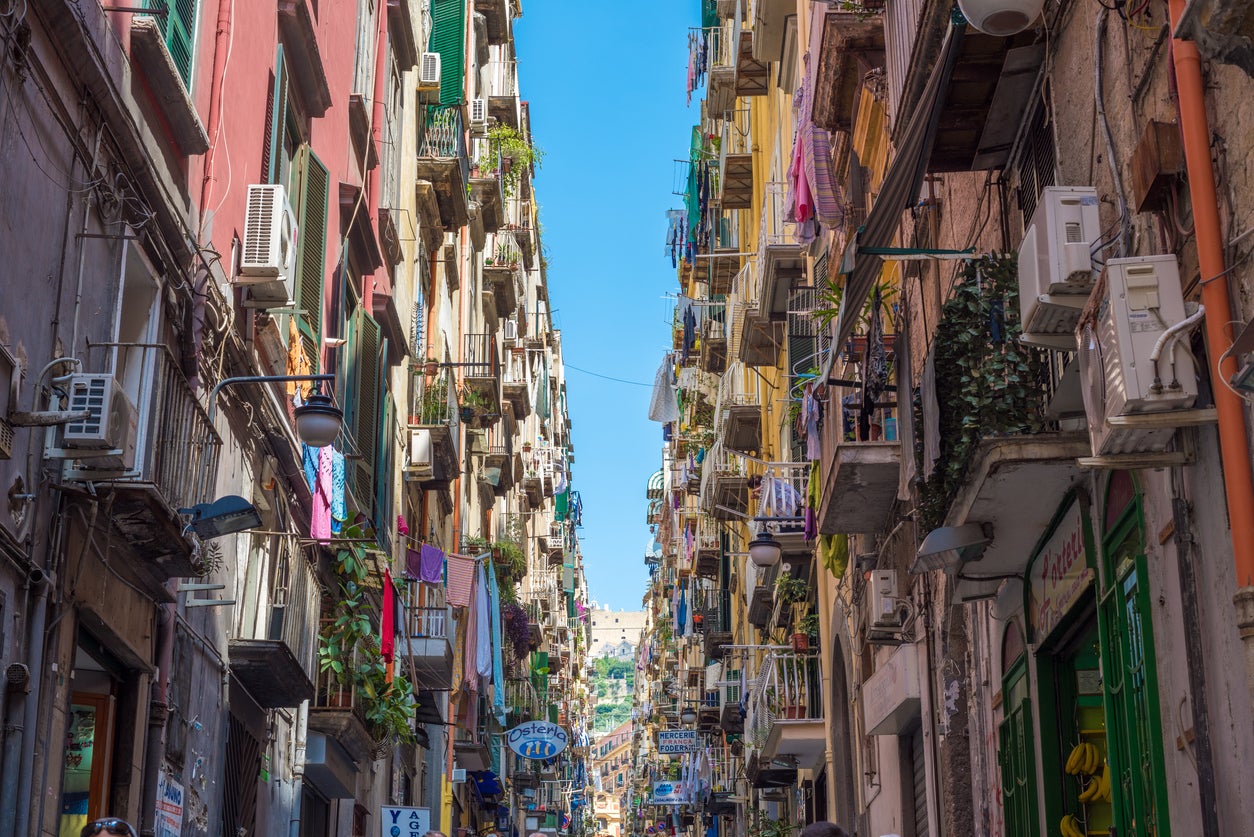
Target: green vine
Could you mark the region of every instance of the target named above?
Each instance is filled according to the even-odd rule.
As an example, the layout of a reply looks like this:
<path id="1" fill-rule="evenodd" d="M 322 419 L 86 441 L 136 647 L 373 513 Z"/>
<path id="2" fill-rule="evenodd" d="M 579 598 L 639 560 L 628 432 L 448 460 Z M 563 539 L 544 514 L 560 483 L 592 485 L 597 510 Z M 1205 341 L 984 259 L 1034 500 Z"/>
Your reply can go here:
<path id="1" fill-rule="evenodd" d="M 490 129 L 487 136 L 488 142 L 487 156 L 477 161 L 476 166 L 485 171 L 497 170 L 497 159 L 501 160 L 501 177 L 503 193 L 506 198 L 512 197 L 517 191 L 524 170 L 540 167 L 544 154 L 543 150 L 533 144 L 519 131 L 507 125 L 497 125 Z"/>
<path id="2" fill-rule="evenodd" d="M 330 672 L 339 686 L 351 688 L 358 696 L 358 706 L 370 735 L 377 741 L 393 738 L 405 742 L 414 740 L 410 722 L 414 713 L 413 686 L 403 674 L 397 673 L 389 684 L 380 648 L 380 641 L 371 618 L 367 592 L 370 573 L 369 554 L 364 544 L 352 542 L 366 537 L 360 526 L 351 526 L 342 531 L 342 537 L 350 543 L 338 550 L 332 564 L 340 586 L 340 593 L 331 617 L 320 632 L 318 649 L 319 671 L 325 673 Z"/>
<path id="3" fill-rule="evenodd" d="M 940 451 L 932 478 L 922 485 L 920 499 L 921 520 L 927 530 L 942 525 L 950 504 L 964 479 L 973 454 L 982 437 L 1034 433 L 1044 429 L 1048 371 L 1045 352 L 1020 343 L 1017 264 L 1014 254 L 993 254 L 968 262 L 952 295 L 944 305 L 934 338 L 936 397 L 939 408 Z M 921 433 L 915 454 L 922 469 Z"/>

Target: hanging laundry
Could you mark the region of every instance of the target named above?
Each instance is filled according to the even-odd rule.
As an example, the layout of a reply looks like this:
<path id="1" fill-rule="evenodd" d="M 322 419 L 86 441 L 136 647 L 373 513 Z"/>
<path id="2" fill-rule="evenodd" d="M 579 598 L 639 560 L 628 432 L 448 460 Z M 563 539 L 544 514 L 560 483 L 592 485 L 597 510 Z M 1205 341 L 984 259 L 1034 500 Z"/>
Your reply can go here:
<path id="1" fill-rule="evenodd" d="M 678 421 L 680 417 L 677 396 L 677 392 L 672 368 L 673 364 L 673 355 L 668 353 L 659 367 L 655 379 L 648 416 L 649 420 L 665 423 Z"/>
<path id="2" fill-rule="evenodd" d="M 490 563 L 487 571 L 491 635 L 491 674 L 493 685 L 493 714 L 503 729 L 508 718 L 505 703 L 503 661 L 502 650 L 504 645 L 501 622 L 500 591 L 494 568 Z"/>
<path id="3" fill-rule="evenodd" d="M 380 623 L 380 653 L 383 660 L 387 663 L 392 663 L 394 659 L 395 637 L 396 632 L 395 621 L 396 593 L 390 572 L 385 570 L 383 574 L 383 584 L 382 609 Z"/>
<path id="4" fill-rule="evenodd" d="M 346 486 L 346 463 L 344 455 L 341 451 L 331 448 L 331 530 L 333 534 L 338 534 L 347 520 Z"/>
<path id="5" fill-rule="evenodd" d="M 445 556 L 442 550 L 430 544 L 423 544 L 419 554 L 419 569 L 416 577 L 425 583 L 438 584 L 441 580 L 444 568 Z"/>
<path id="6" fill-rule="evenodd" d="M 476 618 L 476 671 L 479 676 L 481 684 L 490 679 L 493 672 L 491 628 L 491 613 L 488 584 L 485 567 L 489 566 L 487 561 L 478 563 L 475 598 Z"/>
<path id="7" fill-rule="evenodd" d="M 406 551 L 406 564 L 405 575 L 407 579 L 416 581 L 421 579 L 422 568 L 421 565 L 421 551 L 409 547 Z"/>
<path id="8" fill-rule="evenodd" d="M 289 318 L 288 339 L 288 350 L 285 373 L 288 376 L 306 376 L 311 375 L 313 371 L 312 364 L 306 353 L 303 341 L 300 335 L 296 317 Z M 284 387 L 289 398 L 295 406 L 300 406 L 304 403 L 300 387 L 303 383 L 295 381 L 288 381 Z"/>
<path id="9" fill-rule="evenodd" d="M 333 490 L 332 467 L 332 450 L 329 446 L 318 449 L 318 466 L 316 487 L 312 494 L 310 537 L 321 541 L 329 540 L 332 534 L 332 500 Z"/>
<path id="10" fill-rule="evenodd" d="M 806 458 L 812 461 L 820 460 L 822 451 L 820 428 L 823 412 L 822 401 L 815 392 L 825 391 L 825 387 L 817 387 L 812 380 L 804 387 L 801 409 L 801 415 L 804 425 L 806 441 Z"/>
<path id="11" fill-rule="evenodd" d="M 447 602 L 450 606 L 459 607 L 466 607 L 470 605 L 476 562 L 474 558 L 450 553 L 447 557 Z"/>
<path id="12" fill-rule="evenodd" d="M 476 583 L 478 579 L 478 561 L 470 572 L 470 581 L 468 593 L 468 606 L 464 618 L 466 629 L 464 639 L 464 660 L 463 681 L 466 689 L 477 694 L 479 690 L 479 661 L 478 657 L 479 647 L 479 609 L 477 599 Z M 477 705 L 478 701 L 473 699 L 469 702 L 473 706 Z"/>
<path id="13" fill-rule="evenodd" d="M 403 514 L 397 514 L 397 528 L 398 534 L 402 537 L 409 536 L 410 530 L 406 520 Z"/>
<path id="14" fill-rule="evenodd" d="M 821 504 L 821 484 L 820 467 L 817 460 L 812 462 L 807 486 L 804 516 L 804 536 L 806 540 L 813 540 L 817 534 L 817 512 Z"/>
<path id="15" fill-rule="evenodd" d="M 305 479 L 308 487 L 311 492 L 315 491 L 317 479 L 319 448 L 312 447 L 302 442 L 302 463 Z"/>

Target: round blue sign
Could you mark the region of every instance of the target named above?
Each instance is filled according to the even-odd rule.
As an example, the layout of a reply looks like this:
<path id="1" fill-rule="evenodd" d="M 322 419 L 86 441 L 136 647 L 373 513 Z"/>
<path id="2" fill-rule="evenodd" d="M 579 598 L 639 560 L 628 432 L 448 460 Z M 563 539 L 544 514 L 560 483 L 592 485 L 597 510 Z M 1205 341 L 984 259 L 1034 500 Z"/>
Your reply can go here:
<path id="1" fill-rule="evenodd" d="M 523 758 L 539 760 L 553 758 L 564 750 L 568 741 L 568 735 L 565 730 L 555 724 L 543 721 L 534 721 L 519 725 L 507 732 L 507 743 L 512 751 Z"/>

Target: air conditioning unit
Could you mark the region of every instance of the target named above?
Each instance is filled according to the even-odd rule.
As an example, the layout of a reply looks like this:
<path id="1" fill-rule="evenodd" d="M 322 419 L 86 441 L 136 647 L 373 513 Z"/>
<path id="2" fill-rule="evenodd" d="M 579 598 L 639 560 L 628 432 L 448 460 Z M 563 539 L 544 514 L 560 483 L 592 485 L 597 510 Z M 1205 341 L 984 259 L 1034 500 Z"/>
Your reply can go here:
<path id="1" fill-rule="evenodd" d="M 1186 317 L 1176 257 L 1170 254 L 1111 260 L 1107 263 L 1105 297 L 1098 301 L 1094 317 L 1077 330 L 1081 387 L 1094 456 L 1164 450 L 1176 429 L 1156 421 L 1151 428 L 1119 419 L 1140 414 L 1189 409 L 1198 396 L 1192 357 L 1180 340 L 1169 339 L 1162 345 L 1157 363 L 1150 359 L 1155 347 L 1168 328 L 1182 322 Z"/>
<path id="2" fill-rule="evenodd" d="M 1097 191 L 1091 187 L 1047 187 L 1043 191 L 1018 253 L 1018 265 L 1022 329 L 1021 342 L 1069 351 L 1075 348 L 1074 338 L 1075 328 L 1093 285 L 1092 246 L 1101 236 Z"/>
<path id="3" fill-rule="evenodd" d="M 409 431 L 408 459 L 405 470 L 407 478 L 420 480 L 434 478 L 433 455 L 433 449 L 431 431 L 425 428 L 414 428 Z"/>
<path id="4" fill-rule="evenodd" d="M 870 573 L 867 594 L 870 627 L 880 629 L 893 629 L 902 627 L 902 612 L 900 606 L 898 593 L 897 574 L 895 570 L 875 570 Z"/>
<path id="5" fill-rule="evenodd" d="M 295 218 L 283 186 L 271 184 L 252 184 L 248 188 L 244 235 L 239 271 L 236 281 L 247 286 L 253 299 L 287 305 L 292 300 L 296 233 Z"/>
<path id="6" fill-rule="evenodd" d="M 418 92 L 420 101 L 424 103 L 433 103 L 438 102 L 439 98 L 441 78 L 441 55 L 437 52 L 424 52 L 421 57 L 419 68 Z"/>
<path id="7" fill-rule="evenodd" d="M 517 323 L 513 320 L 506 320 L 504 324 L 504 339 L 508 341 L 516 340 L 517 336 Z"/>
<path id="8" fill-rule="evenodd" d="M 451 783 L 463 783 L 467 781 L 467 770 L 464 768 L 454 768 L 452 772 L 451 779 Z"/>
<path id="9" fill-rule="evenodd" d="M 93 456 L 92 467 L 110 470 L 125 470 L 134 466 L 138 426 L 137 410 L 117 380 L 110 374 L 75 373 L 71 376 L 68 387 L 69 399 L 68 409 L 73 412 L 87 411 L 90 415 L 85 419 L 64 425 L 62 443 L 65 448 L 86 451 L 121 451 L 121 455 Z"/>
<path id="10" fill-rule="evenodd" d="M 469 127 L 472 132 L 481 132 L 486 130 L 488 115 L 488 106 L 486 98 L 471 98 L 469 105 Z"/>

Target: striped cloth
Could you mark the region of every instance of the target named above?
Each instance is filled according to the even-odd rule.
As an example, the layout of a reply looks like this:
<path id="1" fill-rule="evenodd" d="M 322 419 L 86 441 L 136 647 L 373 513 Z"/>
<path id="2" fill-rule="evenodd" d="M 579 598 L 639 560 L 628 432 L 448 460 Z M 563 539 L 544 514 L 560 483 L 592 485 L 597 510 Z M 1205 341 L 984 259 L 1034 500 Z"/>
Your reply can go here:
<path id="1" fill-rule="evenodd" d="M 470 605 L 476 562 L 474 558 L 460 555 L 448 554 L 447 559 L 446 579 L 447 591 L 447 603 L 452 606 L 459 607 L 466 607 Z"/>

